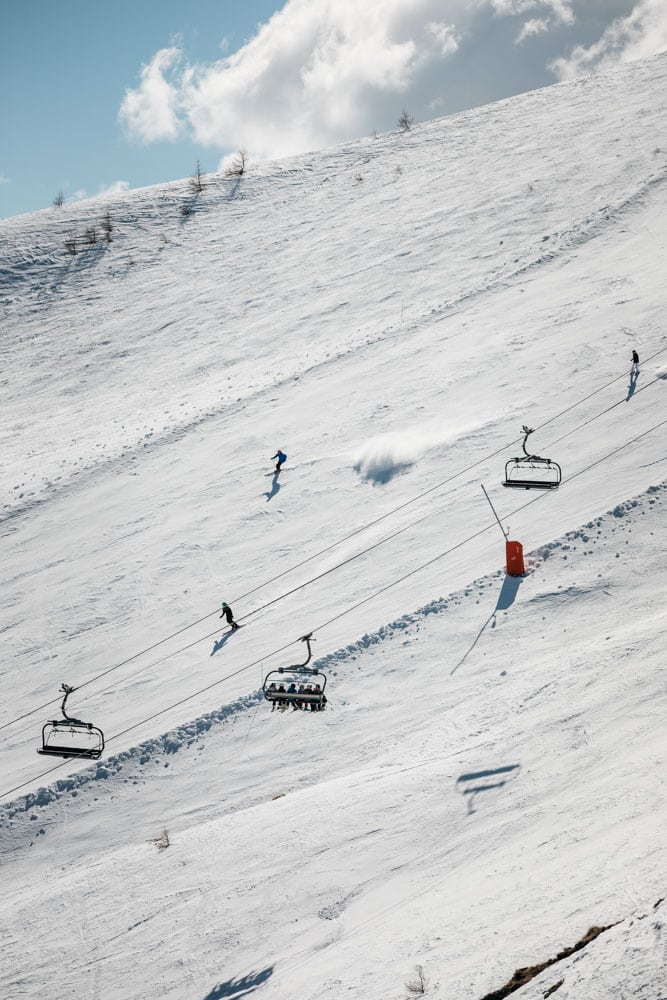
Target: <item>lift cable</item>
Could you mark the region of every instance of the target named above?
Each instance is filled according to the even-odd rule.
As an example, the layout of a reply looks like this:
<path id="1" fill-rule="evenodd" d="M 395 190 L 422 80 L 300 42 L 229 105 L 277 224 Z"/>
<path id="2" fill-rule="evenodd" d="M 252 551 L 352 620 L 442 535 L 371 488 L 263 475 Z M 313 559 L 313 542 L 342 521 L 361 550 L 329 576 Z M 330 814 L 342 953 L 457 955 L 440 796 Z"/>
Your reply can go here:
<path id="1" fill-rule="evenodd" d="M 411 570 L 324 622 L 315 627 L 312 631 L 320 632 L 335 622 L 356 610 L 382 594 L 431 566 L 446 556 L 468 544 L 497 525 L 494 521 L 454 545 Z M 107 744 L 125 735 L 220 685 L 268 659 L 285 651 L 300 640 L 294 640 L 264 655 L 248 664 L 213 682 L 157 712 L 117 733 L 107 739 Z M 570 482 L 625 450 L 649 434 L 667 424 L 665 419 L 569 477 Z M 10 789 L 0 793 L 0 798 L 4 798 L 63 766 L 68 760 L 59 764 Z M 540 494 L 508 513 L 507 518 L 511 517 L 544 498 L 547 494 Z"/>
<path id="2" fill-rule="evenodd" d="M 470 465 L 355 530 L 240 596 L 234 602 L 244 599 L 364 531 L 448 484 L 452 481 L 502 453 L 519 439 L 515 440 L 486 455 Z M 321 573 L 240 617 L 238 621 L 244 621 L 333 572 L 437 513 L 431 510 L 425 515 Z M 88 686 L 173 639 L 218 613 L 217 608 L 127 658 L 109 667 L 78 685 L 76 691 Z M 626 375 L 620 375 L 540 425 L 536 429 L 546 426 Z M 19 716 L 0 725 L 0 731 L 49 707 L 58 702 L 56 697 Z M 550 443 L 557 443 L 626 401 L 620 400 Z M 168 655 L 175 656 L 218 633 L 217 630 L 200 638 Z M 661 380 L 659 376 L 637 390 L 638 394 Z M 667 350 L 663 348 L 647 359 L 651 359 Z M 160 658 L 150 666 L 164 662 L 164 658 Z"/>

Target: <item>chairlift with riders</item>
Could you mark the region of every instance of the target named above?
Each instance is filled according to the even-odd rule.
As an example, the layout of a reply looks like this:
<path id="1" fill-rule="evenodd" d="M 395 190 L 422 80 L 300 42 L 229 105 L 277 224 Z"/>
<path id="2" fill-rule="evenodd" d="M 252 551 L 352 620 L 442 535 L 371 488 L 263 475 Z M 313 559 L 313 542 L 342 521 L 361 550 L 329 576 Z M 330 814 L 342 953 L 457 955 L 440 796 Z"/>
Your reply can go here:
<path id="1" fill-rule="evenodd" d="M 302 664 L 280 667 L 269 672 L 263 681 L 263 692 L 265 699 L 277 707 L 284 709 L 291 705 L 297 708 L 309 708 L 313 710 L 320 710 L 324 708 L 327 700 L 324 693 L 327 681 L 326 675 L 321 671 L 308 665 L 312 657 L 311 641 L 314 637 L 310 633 L 301 637 L 299 641 L 307 643 L 308 657 Z M 311 677 L 311 683 L 306 685 L 303 680 Z"/>
<path id="2" fill-rule="evenodd" d="M 61 708 L 63 718 L 47 722 L 42 728 L 42 747 L 36 751 L 40 754 L 66 758 L 99 759 L 104 749 L 104 736 L 101 730 L 93 724 L 69 717 L 65 708 L 68 697 L 76 689 L 62 682 L 61 689 L 64 693 Z"/>
<path id="3" fill-rule="evenodd" d="M 505 466 L 505 480 L 502 485 L 509 488 L 538 489 L 548 490 L 558 488 L 561 482 L 561 468 L 557 463 L 549 459 L 530 454 L 526 447 L 527 438 L 534 431 L 523 424 L 522 430 L 525 435 L 522 444 L 524 455 L 510 459 Z"/>

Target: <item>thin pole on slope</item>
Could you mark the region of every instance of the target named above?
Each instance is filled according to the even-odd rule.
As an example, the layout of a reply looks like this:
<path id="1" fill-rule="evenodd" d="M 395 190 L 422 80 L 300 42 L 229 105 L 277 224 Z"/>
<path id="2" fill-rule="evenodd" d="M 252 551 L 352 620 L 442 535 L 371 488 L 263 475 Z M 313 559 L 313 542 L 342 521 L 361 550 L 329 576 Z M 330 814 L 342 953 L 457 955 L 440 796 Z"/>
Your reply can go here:
<path id="1" fill-rule="evenodd" d="M 482 483 L 481 487 L 494 515 L 502 533 L 506 542 L 509 536 L 509 532 L 504 529 L 495 509 L 483 484 Z"/>

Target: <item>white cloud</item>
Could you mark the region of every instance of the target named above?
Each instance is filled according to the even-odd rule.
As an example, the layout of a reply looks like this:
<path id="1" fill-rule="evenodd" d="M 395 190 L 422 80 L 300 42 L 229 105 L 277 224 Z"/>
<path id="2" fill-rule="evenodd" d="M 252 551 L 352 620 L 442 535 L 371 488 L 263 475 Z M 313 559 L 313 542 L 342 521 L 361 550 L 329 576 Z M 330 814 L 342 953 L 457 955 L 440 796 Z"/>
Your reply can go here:
<path id="1" fill-rule="evenodd" d="M 565 24 L 574 24 L 575 17 L 572 7 L 572 0 L 490 0 L 497 15 L 502 16 L 521 16 L 528 13 L 542 11 L 549 13 L 555 21 Z"/>
<path id="2" fill-rule="evenodd" d="M 71 201 L 79 201 L 89 199 L 105 199 L 120 195 L 130 189 L 130 184 L 126 181 L 120 180 L 110 184 L 101 186 L 96 193 L 90 194 L 87 190 L 82 188 L 78 189 L 72 193 L 69 199 Z"/>
<path id="3" fill-rule="evenodd" d="M 121 179 L 110 184 L 101 187 L 93 197 L 98 198 L 108 198 L 123 194 L 130 189 L 130 183 Z"/>
<path id="4" fill-rule="evenodd" d="M 617 18 L 608 26 L 599 40 L 589 47 L 576 46 L 568 57 L 559 58 L 550 63 L 550 68 L 560 80 L 570 79 L 588 72 L 605 68 L 621 62 L 626 62 L 667 51 L 667 3 L 663 0 L 638 0 L 629 15 Z"/>
<path id="5" fill-rule="evenodd" d="M 519 34 L 516 39 L 516 44 L 520 44 L 524 40 L 537 34 L 545 32 L 549 30 L 549 21 L 544 19 L 537 18 L 525 21 Z"/>
<path id="6" fill-rule="evenodd" d="M 119 119 L 126 128 L 129 134 L 145 142 L 176 139 L 180 131 L 178 115 L 178 88 L 166 80 L 166 74 L 177 66 L 181 56 L 180 49 L 176 47 L 159 50 L 149 64 L 142 67 L 140 87 L 136 89 L 128 89 L 125 94 L 119 112 Z"/>
<path id="7" fill-rule="evenodd" d="M 549 70 L 563 79 L 624 53 L 623 59 L 655 50 L 667 19 L 667 0 L 635 0 L 635 10 L 626 18 L 634 0 L 482 0 L 363 0 L 289 0 L 240 50 L 207 63 L 189 64 L 180 43 L 159 51 L 141 71 L 138 87 L 126 90 L 119 116 L 129 135 L 145 142 L 183 137 L 224 152 L 245 147 L 255 159 L 291 155 L 394 127 L 402 107 L 418 120 L 493 100 L 550 82 Z M 599 42 L 589 48 L 574 48 L 570 57 L 562 59 L 563 46 L 603 34 Z M 543 63 L 536 64 L 533 47 L 525 43 L 540 36 Z"/>
<path id="8" fill-rule="evenodd" d="M 410 89 L 458 50 L 459 38 L 454 23 L 442 19 L 443 0 L 366 0 L 362 6 L 355 0 L 289 0 L 240 51 L 209 64 L 180 66 L 178 48 L 162 50 L 142 69 L 139 87 L 127 91 L 119 115 L 129 134 L 144 141 L 176 137 L 183 126 L 198 143 L 224 148 L 247 147 L 257 156 L 274 156 L 307 150 L 371 131 L 378 106 L 391 102 L 393 123 Z M 448 13 L 462 18 L 470 4 L 463 0 L 447 0 Z M 474 0 L 473 6 L 488 6 L 488 0 Z"/>
<path id="9" fill-rule="evenodd" d="M 426 29 L 435 39 L 438 43 L 441 55 L 446 56 L 457 51 L 460 41 L 456 34 L 455 26 L 449 24 L 434 22 L 426 23 Z"/>

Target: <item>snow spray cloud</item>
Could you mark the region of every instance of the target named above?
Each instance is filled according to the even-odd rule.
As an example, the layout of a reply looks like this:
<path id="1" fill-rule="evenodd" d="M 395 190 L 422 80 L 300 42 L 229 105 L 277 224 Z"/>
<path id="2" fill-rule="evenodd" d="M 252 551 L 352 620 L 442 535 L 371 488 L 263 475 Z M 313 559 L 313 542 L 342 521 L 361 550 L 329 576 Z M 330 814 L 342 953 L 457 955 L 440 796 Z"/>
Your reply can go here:
<path id="1" fill-rule="evenodd" d="M 362 478 L 375 484 L 384 484 L 412 465 L 429 449 L 442 443 L 444 439 L 442 434 L 415 429 L 407 432 L 378 436 L 365 443 L 357 452 L 354 459 L 354 468 Z"/>

